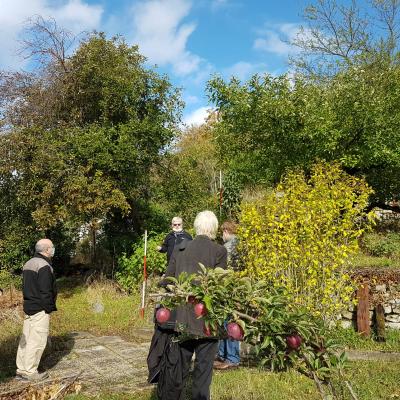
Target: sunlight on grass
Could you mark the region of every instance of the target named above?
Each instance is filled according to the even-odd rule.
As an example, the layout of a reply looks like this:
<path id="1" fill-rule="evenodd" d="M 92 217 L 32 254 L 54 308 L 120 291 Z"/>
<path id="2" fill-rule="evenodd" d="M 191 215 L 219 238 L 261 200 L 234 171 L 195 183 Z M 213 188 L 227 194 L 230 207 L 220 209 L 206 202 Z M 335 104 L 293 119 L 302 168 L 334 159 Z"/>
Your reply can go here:
<path id="1" fill-rule="evenodd" d="M 386 331 L 386 342 L 378 342 L 373 339 L 373 337 L 367 338 L 364 337 L 352 329 L 337 328 L 331 331 L 331 336 L 339 343 L 344 347 L 350 349 L 366 350 L 383 351 L 389 351 L 400 352 L 400 330 L 388 329 Z"/>
<path id="2" fill-rule="evenodd" d="M 52 316 L 51 327 L 51 334 L 59 335 L 74 331 L 88 331 L 97 335 L 119 335 L 131 340 L 135 340 L 133 329 L 140 327 L 151 326 L 151 310 L 147 313 L 144 320 L 139 317 L 140 299 L 140 294 L 127 295 L 119 291 L 117 287 L 109 281 L 97 282 L 93 284 L 87 289 L 81 286 L 66 291 L 62 291 L 57 302 L 58 311 Z M 103 312 L 95 312 L 94 304 L 101 304 Z"/>

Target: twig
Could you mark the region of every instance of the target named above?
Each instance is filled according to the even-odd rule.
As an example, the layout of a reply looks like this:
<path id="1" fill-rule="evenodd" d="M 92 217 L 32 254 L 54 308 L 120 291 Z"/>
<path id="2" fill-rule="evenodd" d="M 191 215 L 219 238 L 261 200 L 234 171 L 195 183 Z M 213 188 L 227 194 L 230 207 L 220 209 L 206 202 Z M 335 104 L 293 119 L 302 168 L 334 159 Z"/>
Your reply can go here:
<path id="1" fill-rule="evenodd" d="M 349 382 L 345 380 L 344 382 L 350 393 L 353 399 L 354 400 L 358 400 L 358 399 L 355 393 L 354 392 L 352 387 Z"/>
<path id="2" fill-rule="evenodd" d="M 240 317 L 244 319 L 246 319 L 251 322 L 255 322 L 259 321 L 255 318 L 243 313 L 236 311 L 235 310 L 235 314 L 236 314 Z"/>
<path id="3" fill-rule="evenodd" d="M 82 370 L 81 372 L 73 377 L 72 378 L 69 382 L 68 380 L 65 384 L 64 383 L 61 387 L 50 399 L 51 400 L 57 400 L 63 398 L 59 396 L 61 396 L 65 393 L 68 388 L 73 385 L 78 378 L 82 373 Z"/>
<path id="4" fill-rule="evenodd" d="M 320 381 L 314 372 L 312 372 L 312 375 L 317 387 L 320 394 L 323 400 L 332 400 L 329 398 L 331 397 L 326 395 L 322 387 L 322 385 Z"/>

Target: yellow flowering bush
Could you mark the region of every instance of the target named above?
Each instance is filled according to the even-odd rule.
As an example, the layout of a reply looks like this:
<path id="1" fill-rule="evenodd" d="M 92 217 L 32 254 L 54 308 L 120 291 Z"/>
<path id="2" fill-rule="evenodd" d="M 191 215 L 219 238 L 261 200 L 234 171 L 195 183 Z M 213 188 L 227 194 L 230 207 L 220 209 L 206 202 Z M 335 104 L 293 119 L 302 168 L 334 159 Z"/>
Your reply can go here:
<path id="1" fill-rule="evenodd" d="M 349 258 L 358 248 L 358 239 L 373 220 L 373 214 L 364 211 L 368 203 L 368 198 L 372 191 L 363 179 L 354 177 L 344 172 L 338 164 L 319 163 L 313 166 L 309 177 L 299 170 L 293 170 L 287 173 L 276 188 L 259 199 L 242 204 L 239 233 L 240 247 L 245 267 L 244 274 L 269 280 L 275 287 L 282 287 L 295 304 L 303 305 L 313 314 L 328 319 L 341 310 L 344 304 L 348 304 L 354 288 L 348 274 Z"/>

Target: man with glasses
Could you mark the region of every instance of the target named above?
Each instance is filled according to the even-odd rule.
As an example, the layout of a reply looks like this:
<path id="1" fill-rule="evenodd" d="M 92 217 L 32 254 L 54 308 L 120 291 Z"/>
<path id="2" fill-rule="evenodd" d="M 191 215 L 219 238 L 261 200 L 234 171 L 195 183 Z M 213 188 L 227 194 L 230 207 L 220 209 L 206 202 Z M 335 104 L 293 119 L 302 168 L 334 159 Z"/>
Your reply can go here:
<path id="1" fill-rule="evenodd" d="M 19 344 L 16 361 L 17 368 L 16 379 L 24 381 L 39 381 L 48 377 L 47 372 L 41 373 L 38 372 L 38 366 L 42 355 L 47 343 L 47 339 L 49 331 L 49 325 L 50 313 L 57 310 L 56 306 L 57 288 L 51 260 L 54 255 L 55 249 L 53 243 L 48 239 L 41 239 L 36 243 L 34 256 L 23 266 L 23 308 L 25 315 L 22 335 Z"/>
<path id="2" fill-rule="evenodd" d="M 175 246 L 180 245 L 184 240 L 191 241 L 192 237 L 190 234 L 183 230 L 183 225 L 182 218 L 175 216 L 171 222 L 171 226 L 172 230 L 166 237 L 162 245 L 157 248 L 159 252 L 163 253 L 167 253 L 167 263 L 169 264 L 170 259 Z"/>

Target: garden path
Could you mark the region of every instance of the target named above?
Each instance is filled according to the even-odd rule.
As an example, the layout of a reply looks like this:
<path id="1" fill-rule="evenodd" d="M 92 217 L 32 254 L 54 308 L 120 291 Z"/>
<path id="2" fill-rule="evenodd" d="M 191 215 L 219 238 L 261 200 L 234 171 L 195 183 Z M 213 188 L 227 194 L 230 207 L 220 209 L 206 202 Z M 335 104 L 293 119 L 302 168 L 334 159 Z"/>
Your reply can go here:
<path id="1" fill-rule="evenodd" d="M 152 333 L 152 329 L 136 329 L 136 342 L 128 342 L 117 336 L 95 336 L 87 332 L 72 332 L 60 343 L 55 343 L 50 353 L 44 360 L 44 366 L 50 374 L 50 378 L 41 384 L 45 385 L 57 381 L 63 381 L 78 374 L 83 393 L 95 395 L 100 393 L 132 393 L 151 388 L 147 383 L 147 367 L 146 360 Z M 346 352 L 350 360 L 367 360 L 400 361 L 400 353 L 389 353 L 374 351 L 362 351 L 350 350 Z M 27 384 L 13 380 L 5 384 L 0 385 L 0 399 L 2 399 L 2 393 L 9 391 L 16 392 L 25 388 Z M 243 345 L 243 356 L 246 357 L 250 349 Z"/>
<path id="2" fill-rule="evenodd" d="M 54 381 L 67 379 L 79 373 L 79 381 L 82 385 L 82 392 L 95 395 L 101 392 L 120 393 L 132 393 L 152 387 L 147 384 L 147 366 L 146 362 L 152 331 L 148 329 L 137 329 L 136 343 L 128 342 L 117 336 L 95 336 L 87 332 L 74 332 L 68 335 L 61 345 L 57 342 L 57 351 L 52 350 L 50 354 L 44 358 L 43 366 L 49 372 L 50 378 L 41 384 L 45 385 Z M 0 396 L 6 390 L 18 391 L 28 384 L 12 380 L 6 385 L 0 385 Z"/>

